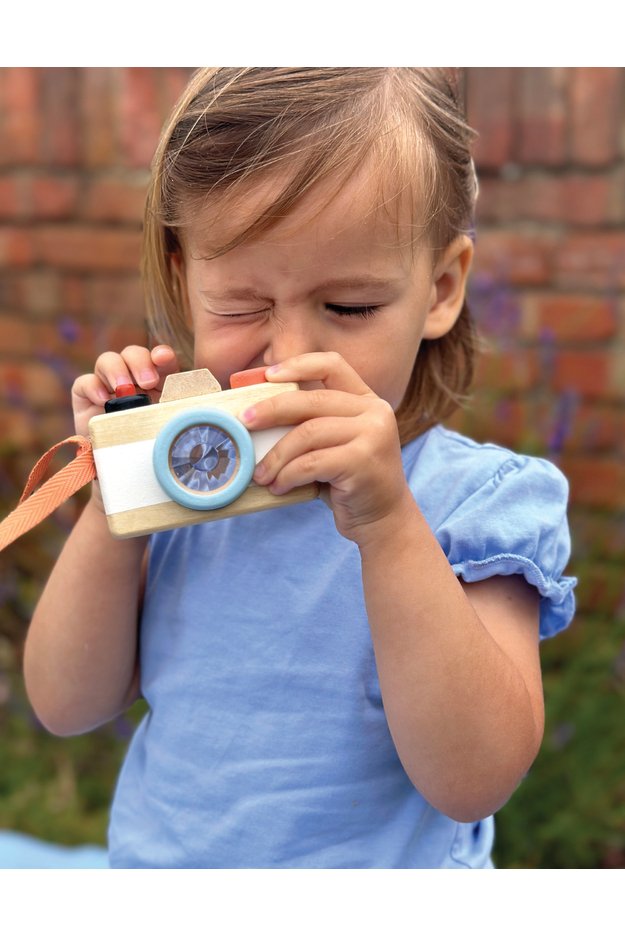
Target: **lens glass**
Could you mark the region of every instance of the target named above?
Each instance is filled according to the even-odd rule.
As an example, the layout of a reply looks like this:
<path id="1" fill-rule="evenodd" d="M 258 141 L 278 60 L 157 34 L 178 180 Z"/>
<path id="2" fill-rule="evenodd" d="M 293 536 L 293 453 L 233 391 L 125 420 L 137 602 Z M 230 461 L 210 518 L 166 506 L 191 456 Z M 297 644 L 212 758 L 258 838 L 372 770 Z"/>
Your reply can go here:
<path id="1" fill-rule="evenodd" d="M 239 467 L 239 451 L 232 437 L 221 428 L 208 424 L 197 424 L 182 431 L 174 440 L 170 449 L 169 463 L 171 471 L 181 485 L 190 490 L 200 492 L 214 492 L 229 485 L 236 475 Z"/>

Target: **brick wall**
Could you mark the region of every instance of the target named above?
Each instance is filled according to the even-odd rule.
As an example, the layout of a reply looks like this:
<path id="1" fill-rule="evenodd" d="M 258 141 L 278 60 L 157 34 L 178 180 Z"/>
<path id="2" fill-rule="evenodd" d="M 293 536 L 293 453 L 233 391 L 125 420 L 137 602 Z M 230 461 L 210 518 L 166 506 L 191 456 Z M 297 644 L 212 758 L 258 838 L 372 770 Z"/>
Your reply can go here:
<path id="1" fill-rule="evenodd" d="M 457 426 L 481 438 L 491 438 L 513 447 L 545 454 L 562 467 L 571 484 L 574 566 L 581 579 L 577 599 L 581 612 L 611 615 L 625 613 L 625 241 L 625 70 L 613 68 L 466 69 L 466 90 L 469 120 L 480 134 L 475 151 L 481 185 L 477 226 L 477 251 L 471 290 L 473 308 L 491 347 L 483 357 L 472 411 L 456 420 Z"/>
<path id="2" fill-rule="evenodd" d="M 476 261 L 471 286 L 472 306 L 490 346 L 481 363 L 473 411 L 454 420 L 456 426 L 478 437 L 549 455 L 562 466 L 571 481 L 576 561 L 585 572 L 580 605 L 609 613 L 624 609 L 622 562 L 625 546 L 625 467 L 623 458 L 625 419 L 625 138 L 625 69 L 466 69 L 466 92 L 470 120 L 479 133 L 475 154 L 481 181 Z M 24 471 L 42 450 L 71 431 L 68 391 L 75 376 L 90 367 L 99 352 L 144 338 L 142 302 L 137 270 L 142 206 L 149 162 L 164 119 L 192 69 L 0 69 L 0 454 L 20 449 Z M 18 498 L 4 472 L 7 503 Z"/>

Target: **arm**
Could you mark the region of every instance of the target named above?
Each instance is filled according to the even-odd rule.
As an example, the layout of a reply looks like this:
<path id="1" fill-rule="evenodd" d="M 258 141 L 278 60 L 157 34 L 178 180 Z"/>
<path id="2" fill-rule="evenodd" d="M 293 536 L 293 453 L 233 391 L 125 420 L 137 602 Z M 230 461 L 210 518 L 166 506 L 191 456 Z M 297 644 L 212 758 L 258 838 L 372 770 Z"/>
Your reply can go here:
<path id="1" fill-rule="evenodd" d="M 114 541 L 109 532 L 98 489 L 95 482 L 92 496 L 70 536 L 51 574 L 35 611 L 27 636 L 24 655 L 24 677 L 30 701 L 39 719 L 52 732 L 62 735 L 79 734 L 110 720 L 136 699 L 139 689 L 137 638 L 143 564 L 147 538 Z M 120 355 L 108 353 L 98 359 L 94 373 L 77 379 L 73 389 L 73 403 L 77 433 L 85 434 L 90 417 L 102 411 L 104 401 L 119 383 L 131 380 L 158 396 L 166 374 L 178 369 L 172 350 L 160 346 L 152 352 L 136 347 L 128 348 Z M 141 376 L 151 368 L 152 378 Z"/>
<path id="2" fill-rule="evenodd" d="M 357 543 L 361 554 L 363 586 L 387 719 L 399 756 L 412 782 L 436 808 L 458 820 L 470 821 L 487 815 L 506 802 L 535 757 L 542 735 L 542 689 L 538 656 L 538 595 L 514 576 L 462 587 L 419 509 L 404 479 L 396 424 L 392 408 L 373 394 L 337 355 L 318 354 L 291 359 L 268 378 L 276 380 L 321 381 L 326 389 L 281 395 L 256 407 L 245 419 L 255 430 L 271 423 L 298 424 L 263 460 L 255 479 L 277 493 L 313 480 L 328 483 L 327 498 L 340 533 Z"/>
<path id="3" fill-rule="evenodd" d="M 497 577 L 464 587 L 457 578 L 411 496 L 396 527 L 391 522 L 361 549 L 364 589 L 387 719 L 399 754 L 410 779 L 434 806 L 456 819 L 466 822 L 484 817 L 504 805 L 537 755 L 543 732 L 543 701 L 538 645 L 538 594 L 520 577 Z"/>
<path id="4" fill-rule="evenodd" d="M 40 721 L 54 734 L 71 735 L 87 731 L 113 718 L 136 699 L 138 692 L 137 632 L 141 570 L 146 541 L 145 537 L 116 543 L 111 538 L 103 512 L 95 495 L 85 508 L 55 566 L 37 606 L 27 636 L 24 655 L 24 676 L 29 699 Z"/>

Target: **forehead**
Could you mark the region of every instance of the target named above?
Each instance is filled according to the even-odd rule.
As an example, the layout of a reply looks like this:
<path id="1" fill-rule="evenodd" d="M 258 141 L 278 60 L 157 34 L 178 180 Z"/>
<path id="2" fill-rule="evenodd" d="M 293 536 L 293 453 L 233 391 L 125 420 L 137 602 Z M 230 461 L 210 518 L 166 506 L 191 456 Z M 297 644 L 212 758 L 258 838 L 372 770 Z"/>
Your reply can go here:
<path id="1" fill-rule="evenodd" d="M 180 231 L 183 245 L 206 256 L 217 256 L 234 243 L 248 243 L 258 239 L 278 244 L 302 242 L 315 238 L 330 242 L 345 242 L 352 240 L 387 250 L 412 251 L 417 243 L 425 239 L 425 223 L 419 216 L 418 196 L 412 185 L 404 185 L 397 190 L 388 185 L 375 167 L 364 166 L 345 179 L 334 177 L 315 183 L 286 210 L 279 210 L 283 195 L 290 180 L 282 175 L 273 175 L 247 182 L 235 192 L 207 197 L 198 208 L 189 213 L 189 224 Z"/>

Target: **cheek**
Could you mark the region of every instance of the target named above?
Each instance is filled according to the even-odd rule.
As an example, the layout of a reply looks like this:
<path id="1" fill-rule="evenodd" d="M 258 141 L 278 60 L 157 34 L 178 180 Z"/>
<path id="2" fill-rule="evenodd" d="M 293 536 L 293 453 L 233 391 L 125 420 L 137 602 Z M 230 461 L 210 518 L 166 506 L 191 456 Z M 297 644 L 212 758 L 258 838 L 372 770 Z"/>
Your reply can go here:
<path id="1" fill-rule="evenodd" d="M 215 328 L 196 328 L 194 339 L 194 368 L 208 368 L 224 389 L 229 387 L 229 379 L 231 374 L 257 365 L 259 355 L 258 344 L 250 330 L 239 327 L 219 327 Z"/>
<path id="2" fill-rule="evenodd" d="M 385 374 L 380 376 L 380 382 L 384 392 L 379 395 L 385 398 L 396 411 L 402 402 L 411 379 L 417 355 L 417 351 L 401 355 L 396 355 L 393 360 L 388 360 Z"/>

